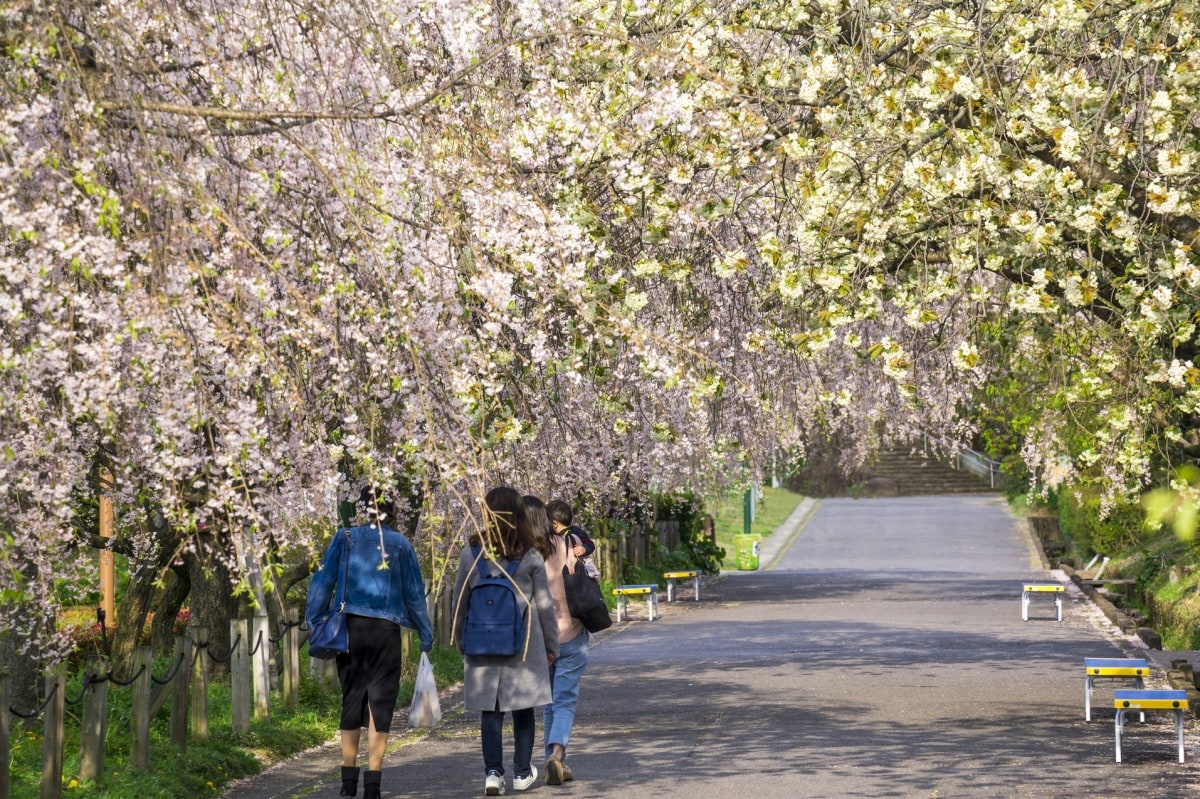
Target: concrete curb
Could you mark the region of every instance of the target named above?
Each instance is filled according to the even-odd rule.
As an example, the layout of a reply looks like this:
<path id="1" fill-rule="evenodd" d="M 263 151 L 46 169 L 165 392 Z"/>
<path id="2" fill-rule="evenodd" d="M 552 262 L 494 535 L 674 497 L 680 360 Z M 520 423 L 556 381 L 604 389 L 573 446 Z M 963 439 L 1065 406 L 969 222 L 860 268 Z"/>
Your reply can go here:
<path id="1" fill-rule="evenodd" d="M 782 554 L 786 552 L 812 516 L 821 504 L 821 500 L 808 497 L 804 497 L 788 517 L 760 546 L 760 568 L 769 571 L 776 565 Z"/>

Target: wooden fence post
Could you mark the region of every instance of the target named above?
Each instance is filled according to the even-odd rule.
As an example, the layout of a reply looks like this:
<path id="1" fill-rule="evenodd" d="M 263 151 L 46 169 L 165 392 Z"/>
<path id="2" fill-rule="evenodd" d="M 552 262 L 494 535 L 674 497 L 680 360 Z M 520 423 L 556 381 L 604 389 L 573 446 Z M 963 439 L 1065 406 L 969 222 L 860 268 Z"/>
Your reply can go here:
<path id="1" fill-rule="evenodd" d="M 601 572 L 601 577 L 614 585 L 622 585 L 624 581 L 621 576 L 620 560 L 620 539 L 595 539 L 596 549 L 593 558 Z"/>
<path id="2" fill-rule="evenodd" d="M 108 662 L 104 657 L 89 655 L 85 675 L 91 679 L 84 693 L 84 704 L 82 713 L 80 735 L 79 780 L 98 782 L 103 773 L 107 722 Z"/>
<path id="3" fill-rule="evenodd" d="M 300 633 L 298 625 L 299 619 L 299 608 L 292 607 L 286 609 L 285 618 L 286 629 L 283 637 L 282 674 L 282 688 L 284 707 L 289 710 L 293 710 L 298 707 L 299 679 L 299 645 Z"/>
<path id="4" fill-rule="evenodd" d="M 231 639 L 233 643 L 230 656 L 232 729 L 234 733 L 244 733 L 250 731 L 250 667 L 248 654 L 250 646 L 249 625 L 245 619 L 231 620 Z"/>
<path id="5" fill-rule="evenodd" d="M 336 661 L 333 659 L 318 659 L 314 658 L 310 660 L 310 669 L 314 679 L 320 684 L 325 687 L 336 686 L 338 681 L 336 667 Z"/>
<path id="6" fill-rule="evenodd" d="M 134 671 L 133 684 L 133 703 L 131 711 L 132 740 L 131 745 L 131 764 L 135 771 L 144 772 L 149 769 L 149 751 L 153 679 L 152 681 L 153 653 L 152 646 L 137 647 L 133 664 Z"/>
<path id="7" fill-rule="evenodd" d="M 432 590 L 433 581 L 426 576 L 423 581 L 427 614 L 431 622 L 433 629 L 435 638 L 440 640 L 441 636 L 440 611 L 440 594 L 434 594 Z"/>
<path id="8" fill-rule="evenodd" d="M 64 721 L 66 682 L 66 665 L 60 665 L 52 672 L 47 674 L 45 683 L 47 694 L 50 698 L 45 708 L 43 738 L 43 755 L 42 776 L 40 786 L 40 799 L 60 799 L 62 792 Z"/>
<path id="9" fill-rule="evenodd" d="M 10 679 L 7 671 L 0 669 L 0 799 L 10 799 L 10 781 L 9 772 L 11 760 L 10 737 L 11 733 L 10 718 L 10 706 L 11 698 Z"/>
<path id="10" fill-rule="evenodd" d="M 178 749 L 180 753 L 185 753 L 187 748 L 188 716 L 190 694 L 189 689 L 191 669 L 192 641 L 190 637 L 182 635 L 176 637 L 172 695 L 172 701 L 170 713 L 170 743 Z"/>
<path id="11" fill-rule="evenodd" d="M 190 694 L 190 732 L 196 741 L 202 743 L 207 741 L 209 737 L 208 714 L 208 638 L 207 627 L 199 625 L 189 625 L 189 630 L 196 650 L 191 669 Z"/>
<path id="12" fill-rule="evenodd" d="M 437 598 L 437 607 L 439 623 L 435 631 L 436 642 L 446 646 L 453 646 L 452 636 L 454 631 L 455 601 L 453 585 L 443 582 L 442 586 Z"/>
<path id="13" fill-rule="evenodd" d="M 256 613 L 251 621 L 252 628 L 251 661 L 254 705 L 253 720 L 262 720 L 269 717 L 270 678 L 269 667 L 271 645 L 270 641 L 268 616 L 264 613 Z"/>

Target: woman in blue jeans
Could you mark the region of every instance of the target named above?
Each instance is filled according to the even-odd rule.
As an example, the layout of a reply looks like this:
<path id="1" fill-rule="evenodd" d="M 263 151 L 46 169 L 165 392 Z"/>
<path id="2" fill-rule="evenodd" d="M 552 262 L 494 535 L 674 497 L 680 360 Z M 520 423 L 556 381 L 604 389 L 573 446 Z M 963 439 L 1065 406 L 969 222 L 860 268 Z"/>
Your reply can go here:
<path id="1" fill-rule="evenodd" d="M 570 615 L 563 582 L 564 566 L 573 574 L 576 567 L 583 568 L 582 562 L 578 561 L 566 536 L 566 526 L 561 534 L 555 530 L 559 525 L 552 525 L 544 504 L 536 497 L 527 496 L 522 498 L 525 510 L 538 535 L 539 547 L 546 562 L 547 580 L 553 601 L 558 629 L 559 654 L 549 668 L 552 691 L 552 702 L 544 706 L 545 778 L 547 785 L 559 785 L 576 778 L 564 759 L 573 725 L 581 678 L 587 666 L 589 635 L 580 621 Z"/>

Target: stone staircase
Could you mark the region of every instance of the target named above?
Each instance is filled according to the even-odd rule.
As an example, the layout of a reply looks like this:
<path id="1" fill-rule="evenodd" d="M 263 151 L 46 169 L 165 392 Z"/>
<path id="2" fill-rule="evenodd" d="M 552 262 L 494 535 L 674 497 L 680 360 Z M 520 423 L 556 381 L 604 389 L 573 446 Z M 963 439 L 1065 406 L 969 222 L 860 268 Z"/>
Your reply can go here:
<path id="1" fill-rule="evenodd" d="M 978 493 L 999 493 L 988 482 L 971 472 L 954 468 L 950 462 L 905 449 L 895 449 L 879 453 L 875 462 L 865 467 L 866 478 L 861 485 L 862 493 L 867 496 L 901 496 Z"/>

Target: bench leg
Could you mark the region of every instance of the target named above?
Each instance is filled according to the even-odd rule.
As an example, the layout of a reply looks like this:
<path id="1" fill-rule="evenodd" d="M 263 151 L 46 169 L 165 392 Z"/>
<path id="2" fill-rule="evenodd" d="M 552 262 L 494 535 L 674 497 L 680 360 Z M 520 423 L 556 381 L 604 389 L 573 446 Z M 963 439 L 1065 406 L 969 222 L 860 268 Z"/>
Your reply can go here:
<path id="1" fill-rule="evenodd" d="M 1022 597 L 1022 621 L 1028 621 L 1029 597 L 1027 592 L 1023 592 Z"/>
<path id="2" fill-rule="evenodd" d="M 1124 713 L 1124 709 L 1117 709 L 1114 722 L 1115 740 L 1115 763 L 1121 763 L 1121 737 Z"/>
<path id="3" fill-rule="evenodd" d="M 1179 709 L 1174 710 L 1175 720 L 1175 724 L 1178 742 L 1178 762 L 1181 764 L 1185 763 L 1184 732 L 1183 729 L 1183 711 Z"/>
<path id="4" fill-rule="evenodd" d="M 650 592 L 647 596 L 649 621 L 652 621 L 656 619 L 657 602 L 657 594 L 654 592 Z"/>
<path id="5" fill-rule="evenodd" d="M 1094 677 L 1091 675 L 1087 675 L 1085 681 L 1085 722 L 1091 722 L 1091 698 L 1094 688 Z"/>
<path id="6" fill-rule="evenodd" d="M 676 582 L 675 578 L 668 578 L 667 583 L 667 601 L 670 602 L 674 601 L 675 586 Z"/>
<path id="7" fill-rule="evenodd" d="M 1056 594 L 1055 599 L 1057 615 L 1057 621 L 1062 623 L 1062 614 L 1063 606 L 1061 594 Z"/>
<path id="8" fill-rule="evenodd" d="M 701 584 L 700 575 L 698 574 L 693 578 L 694 584 L 694 597 L 695 601 L 700 601 L 700 588 Z"/>
<path id="9" fill-rule="evenodd" d="M 621 594 L 617 598 L 616 620 L 619 624 L 622 620 L 622 618 L 626 611 L 626 605 L 627 599 L 625 595 Z"/>

